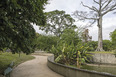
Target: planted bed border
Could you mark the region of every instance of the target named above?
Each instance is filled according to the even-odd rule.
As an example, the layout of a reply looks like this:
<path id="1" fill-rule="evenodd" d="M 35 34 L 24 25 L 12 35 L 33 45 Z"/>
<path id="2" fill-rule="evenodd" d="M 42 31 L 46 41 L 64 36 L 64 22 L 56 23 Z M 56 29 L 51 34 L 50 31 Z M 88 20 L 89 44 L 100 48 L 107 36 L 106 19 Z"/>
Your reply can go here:
<path id="1" fill-rule="evenodd" d="M 65 77 L 116 77 L 116 75 L 114 75 L 107 73 L 93 71 L 89 71 L 84 69 L 80 69 L 68 66 L 57 63 L 54 62 L 54 55 L 50 56 L 48 56 L 47 63 L 48 67 L 55 72 L 56 72 L 64 76 Z"/>

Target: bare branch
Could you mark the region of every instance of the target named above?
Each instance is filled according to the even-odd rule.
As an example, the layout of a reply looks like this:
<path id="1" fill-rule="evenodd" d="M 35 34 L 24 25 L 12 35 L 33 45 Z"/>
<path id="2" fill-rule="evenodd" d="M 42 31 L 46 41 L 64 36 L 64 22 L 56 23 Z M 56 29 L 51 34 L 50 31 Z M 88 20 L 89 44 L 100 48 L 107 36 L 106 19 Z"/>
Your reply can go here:
<path id="1" fill-rule="evenodd" d="M 107 13 L 116 9 L 116 3 L 113 5 L 107 10 L 101 15 L 103 15 L 107 14 Z"/>
<path id="2" fill-rule="evenodd" d="M 91 20 L 97 20 L 97 18 L 95 18 L 83 17 L 83 18 Z"/>
<path id="3" fill-rule="evenodd" d="M 109 0 L 107 4 L 102 8 L 102 12 L 112 1 L 113 0 Z M 105 4 L 104 2 L 103 4 Z M 106 0 L 106 1 L 107 1 L 108 0 Z"/>
<path id="4" fill-rule="evenodd" d="M 95 0 L 92 0 L 96 3 L 98 4 L 100 3 Z"/>
<path id="5" fill-rule="evenodd" d="M 101 10 L 102 4 L 102 0 L 99 0 L 99 13 Z"/>
<path id="6" fill-rule="evenodd" d="M 102 4 L 103 7 L 108 1 L 109 3 L 109 0 L 104 0 L 104 2 Z M 112 0 L 110 0 L 110 1 L 111 1 Z"/>
<path id="7" fill-rule="evenodd" d="M 82 17 L 84 19 L 92 20 L 96 20 L 98 19 L 94 17 L 90 17 L 81 15 L 78 14 L 78 16 Z"/>
<path id="8" fill-rule="evenodd" d="M 104 4 L 108 2 L 113 0 L 104 0 L 103 4 Z"/>
<path id="9" fill-rule="evenodd" d="M 96 21 L 97 20 L 92 20 L 94 21 L 91 21 L 85 24 L 81 25 L 80 24 L 80 28 L 78 27 L 80 29 L 84 30 L 88 28 L 93 26 L 93 25 Z"/>
<path id="10" fill-rule="evenodd" d="M 111 10 L 111 11 L 116 10 L 116 7 Z"/>
<path id="11" fill-rule="evenodd" d="M 85 7 L 86 7 L 91 10 L 98 12 L 97 8 L 93 7 L 95 6 L 90 7 L 86 5 L 83 4 L 83 2 L 80 3 Z"/>
<path id="12" fill-rule="evenodd" d="M 92 26 L 96 21 L 97 20 L 94 20 L 89 22 L 91 24 L 87 24 L 87 27 L 92 27 Z"/>
<path id="13" fill-rule="evenodd" d="M 98 18 L 97 17 L 96 15 L 93 16 L 96 16 L 96 17 L 87 17 L 89 16 L 85 13 L 87 12 L 80 11 L 82 12 L 76 11 L 72 14 L 80 20 L 85 20 L 86 19 L 93 20 L 97 20 Z"/>
<path id="14" fill-rule="evenodd" d="M 98 9 L 96 7 L 92 6 L 92 8 L 96 10 L 97 13 L 98 11 Z"/>

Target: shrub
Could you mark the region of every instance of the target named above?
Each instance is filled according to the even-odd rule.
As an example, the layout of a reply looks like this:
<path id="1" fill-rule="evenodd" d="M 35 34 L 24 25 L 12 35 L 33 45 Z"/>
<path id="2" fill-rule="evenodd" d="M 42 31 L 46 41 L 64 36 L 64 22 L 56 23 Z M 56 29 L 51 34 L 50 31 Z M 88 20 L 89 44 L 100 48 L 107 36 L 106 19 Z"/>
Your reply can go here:
<path id="1" fill-rule="evenodd" d="M 110 35 L 113 47 L 113 51 L 114 50 L 116 49 L 116 28 L 113 32 L 112 31 Z"/>
<path id="2" fill-rule="evenodd" d="M 87 43 L 88 47 L 87 51 L 88 50 L 89 51 L 95 51 L 97 47 L 97 41 L 91 41 Z"/>
<path id="3" fill-rule="evenodd" d="M 109 51 L 112 50 L 112 44 L 110 40 L 103 40 L 103 48 L 105 51 Z"/>
<path id="4" fill-rule="evenodd" d="M 52 45 L 56 46 L 57 44 L 57 40 L 58 42 L 59 38 L 55 36 L 53 36 L 47 35 L 49 36 L 45 35 L 40 35 L 37 37 L 36 44 L 36 48 L 37 50 L 50 51 L 52 47 Z"/>

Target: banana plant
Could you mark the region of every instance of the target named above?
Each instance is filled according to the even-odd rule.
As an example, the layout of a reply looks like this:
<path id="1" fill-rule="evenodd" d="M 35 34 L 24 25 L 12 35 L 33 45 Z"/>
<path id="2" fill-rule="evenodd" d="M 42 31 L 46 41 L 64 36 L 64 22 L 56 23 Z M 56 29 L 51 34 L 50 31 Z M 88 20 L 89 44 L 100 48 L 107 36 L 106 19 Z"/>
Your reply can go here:
<path id="1" fill-rule="evenodd" d="M 74 51 L 74 46 L 73 45 L 69 45 L 65 43 L 64 43 L 61 49 L 61 53 L 55 60 L 55 62 L 59 62 L 61 59 L 63 61 L 65 65 L 69 65 L 71 62 L 72 59 L 73 61 Z"/>
<path id="2" fill-rule="evenodd" d="M 83 62 L 84 64 L 86 61 L 90 61 L 88 59 L 89 56 L 89 58 L 93 55 L 91 55 L 87 53 L 87 48 L 89 47 L 81 46 L 81 44 L 79 48 L 78 46 L 77 55 L 77 66 L 79 69 Z"/>

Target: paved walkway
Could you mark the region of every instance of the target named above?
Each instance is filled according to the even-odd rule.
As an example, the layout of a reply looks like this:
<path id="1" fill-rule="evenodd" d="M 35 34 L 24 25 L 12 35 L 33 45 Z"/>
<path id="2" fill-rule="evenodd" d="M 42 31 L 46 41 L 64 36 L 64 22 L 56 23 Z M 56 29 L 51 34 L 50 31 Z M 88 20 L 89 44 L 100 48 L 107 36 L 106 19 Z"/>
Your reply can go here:
<path id="1" fill-rule="evenodd" d="M 37 57 L 35 59 L 25 62 L 19 65 L 15 68 L 13 70 L 11 74 L 11 77 L 64 77 L 54 72 L 47 67 L 47 56 L 36 56 L 38 55 L 34 56 Z"/>

